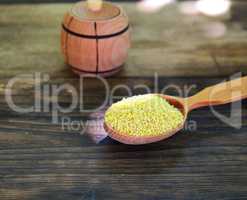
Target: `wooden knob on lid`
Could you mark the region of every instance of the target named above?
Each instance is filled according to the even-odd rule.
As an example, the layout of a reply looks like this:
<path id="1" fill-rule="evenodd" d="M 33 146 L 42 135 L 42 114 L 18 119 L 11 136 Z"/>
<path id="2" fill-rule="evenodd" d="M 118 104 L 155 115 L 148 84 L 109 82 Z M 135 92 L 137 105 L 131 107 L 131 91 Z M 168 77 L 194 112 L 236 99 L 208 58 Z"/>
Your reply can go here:
<path id="1" fill-rule="evenodd" d="M 120 11 L 120 9 L 116 6 L 110 3 L 106 2 L 102 3 L 101 7 L 99 9 L 98 6 L 94 7 L 89 7 L 88 3 L 89 1 L 87 3 L 83 2 L 80 2 L 76 4 L 75 5 L 72 9 L 71 12 L 77 17 L 82 20 L 98 21 L 99 20 L 108 20 L 113 18 L 119 15 Z"/>
<path id="2" fill-rule="evenodd" d="M 89 10 L 94 11 L 100 11 L 102 7 L 103 1 L 104 0 L 87 0 L 87 5 L 89 9 Z"/>
<path id="3" fill-rule="evenodd" d="M 86 2 L 80 2 L 75 4 L 69 12 L 65 16 L 63 21 L 61 37 L 61 43 L 62 51 L 66 61 L 71 67 L 73 71 L 79 74 L 84 73 L 88 73 L 99 74 L 105 76 L 111 75 L 117 72 L 123 64 L 127 57 L 127 51 L 130 45 L 130 36 L 128 18 L 124 11 L 119 7 L 113 4 L 106 2 L 103 3 L 101 9 L 97 11 L 90 10 Z"/>

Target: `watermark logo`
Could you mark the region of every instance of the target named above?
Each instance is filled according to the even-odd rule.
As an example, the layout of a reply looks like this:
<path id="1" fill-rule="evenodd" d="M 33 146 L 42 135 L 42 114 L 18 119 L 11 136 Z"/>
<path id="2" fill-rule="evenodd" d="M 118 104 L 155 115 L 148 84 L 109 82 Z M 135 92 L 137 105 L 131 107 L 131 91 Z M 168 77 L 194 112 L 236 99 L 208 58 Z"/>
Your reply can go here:
<path id="1" fill-rule="evenodd" d="M 101 112 L 111 105 L 113 103 L 123 98 L 123 96 L 118 94 L 118 90 L 125 91 L 125 97 L 129 97 L 135 95 L 140 91 L 145 94 L 148 93 L 155 93 L 166 94 L 171 92 L 177 96 L 186 98 L 190 97 L 193 91 L 198 90 L 196 84 L 185 85 L 173 84 L 169 84 L 162 87 L 159 86 L 159 78 L 157 74 L 154 74 L 153 83 L 151 84 L 135 84 L 130 86 L 129 84 L 120 84 L 112 85 L 107 79 L 94 75 L 84 75 L 77 79 L 76 80 L 78 87 L 66 81 L 66 78 L 61 84 L 52 83 L 50 76 L 47 74 L 36 73 L 32 74 L 27 74 L 19 75 L 9 80 L 5 89 L 5 99 L 10 109 L 18 113 L 23 114 L 35 112 L 42 112 L 51 113 L 51 123 L 61 123 L 62 130 L 67 131 L 77 131 L 83 134 L 88 131 L 97 132 L 102 132 L 103 126 L 103 114 L 99 117 L 94 118 L 76 119 L 69 117 L 69 113 L 78 112 L 88 114 Z M 216 87 L 210 91 L 208 95 L 209 101 L 215 102 L 216 100 L 219 101 L 223 98 L 228 98 L 230 103 L 231 98 L 238 96 L 241 96 L 241 90 L 237 90 L 241 87 L 241 81 L 234 81 L 229 84 L 223 84 L 222 87 Z M 228 125 L 235 128 L 241 128 L 242 124 L 242 113 L 241 109 L 242 105 L 241 101 L 239 101 L 231 104 L 230 112 L 230 116 L 227 116 L 220 113 L 210 104 L 210 109 L 213 115 Z M 32 93 L 33 95 L 33 104 L 28 107 L 23 107 L 14 101 L 13 94 L 13 87 L 27 80 L 33 83 Z M 84 89 L 88 87 L 84 81 L 90 79 L 99 83 L 101 87 L 101 104 L 95 108 L 89 110 L 85 105 L 84 99 L 88 97 L 84 93 Z M 185 129 L 188 130 L 193 131 L 197 129 L 196 121 L 190 120 L 185 125 Z M 62 105 L 60 96 L 65 93 L 70 97 L 69 103 Z M 241 77 L 242 73 L 238 73 L 229 78 L 232 80 Z M 228 96 L 221 96 L 222 92 L 228 90 Z M 61 118 L 60 114 L 66 115 Z"/>
<path id="2" fill-rule="evenodd" d="M 227 82 L 223 81 L 221 85 L 221 87 L 214 87 L 214 88 L 211 92 L 208 100 L 215 101 L 215 99 L 219 101 L 229 101 L 229 102 L 233 99 L 237 97 L 241 97 L 242 95 L 242 91 L 241 89 L 243 84 L 239 78 L 241 78 L 242 74 L 241 73 L 237 73 L 230 77 L 230 82 Z M 211 111 L 214 115 L 216 117 L 226 124 L 239 130 L 242 126 L 242 101 L 231 102 L 230 107 L 229 116 L 224 115 L 220 113 L 213 106 L 209 106 Z"/>

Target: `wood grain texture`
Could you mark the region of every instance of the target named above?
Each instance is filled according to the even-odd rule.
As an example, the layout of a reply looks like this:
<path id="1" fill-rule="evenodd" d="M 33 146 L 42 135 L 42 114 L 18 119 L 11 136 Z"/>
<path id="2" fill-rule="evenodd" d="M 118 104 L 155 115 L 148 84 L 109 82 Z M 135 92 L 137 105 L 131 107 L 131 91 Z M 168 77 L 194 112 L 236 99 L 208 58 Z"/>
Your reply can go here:
<path id="1" fill-rule="evenodd" d="M 27 114 L 19 114 L 11 110 L 6 102 L 4 94 L 6 85 L 11 77 L 25 73 L 43 72 L 50 74 L 49 84 L 58 84 L 69 83 L 79 90 L 78 78 L 74 75 L 64 63 L 59 47 L 61 20 L 64 13 L 72 6 L 68 4 L 45 4 L 41 5 L 24 5 L 0 6 L 0 148 L 0 200 L 65 200 L 69 199 L 78 200 L 107 200 L 124 199 L 128 200 L 181 199 L 189 200 L 208 199 L 220 199 L 231 200 L 247 198 L 247 159 L 246 155 L 247 127 L 247 101 L 243 101 L 242 108 L 243 127 L 237 130 L 224 123 L 214 116 L 210 109 L 204 108 L 194 111 L 189 115 L 189 119 L 197 122 L 197 129 L 193 131 L 184 130 L 166 141 L 138 147 L 122 145 L 108 138 L 96 145 L 87 135 L 67 129 L 63 131 L 60 124 L 51 124 L 51 112 L 35 112 Z M 145 14 L 136 10 L 135 4 L 122 3 L 124 8 L 128 13 L 132 26 L 133 44 L 125 68 L 115 76 L 107 80 L 111 88 L 119 84 L 124 84 L 134 90 L 133 95 L 145 92 L 141 89 L 133 89 L 140 84 L 145 84 L 153 91 L 155 87 L 153 73 L 158 73 L 158 90 L 161 91 L 166 85 L 175 84 L 181 88 L 197 84 L 192 89 L 190 95 L 194 94 L 205 87 L 218 83 L 234 72 L 239 71 L 246 73 L 246 22 L 245 13 L 246 3 L 235 1 L 230 19 L 223 19 L 223 23 L 227 26 L 227 33 L 222 38 L 210 39 L 203 36 L 203 31 L 199 28 L 212 21 L 204 16 L 194 17 L 182 15 L 178 10 L 180 3 L 165 7 L 162 11 L 152 14 Z M 89 79 L 84 84 L 84 103 L 86 108 L 94 108 L 100 105 L 106 96 L 101 82 Z M 15 102 L 22 106 L 28 106 L 33 105 L 34 99 L 33 89 L 35 84 L 29 80 L 22 80 L 19 84 L 15 84 L 12 90 Z M 59 114 L 59 120 L 66 116 L 72 119 L 85 121 L 94 119 L 88 113 L 81 113 L 77 107 L 71 114 Z M 58 100 L 61 105 L 66 106 L 71 103 L 71 97 L 65 91 Z M 221 114 L 229 115 L 230 105 L 216 107 Z M 114 93 L 120 98 L 127 95 L 125 88 L 120 88 Z M 237 109 L 234 114 L 237 119 L 241 110 Z M 169 89 L 168 94 L 177 95 L 175 91 Z"/>
<path id="2" fill-rule="evenodd" d="M 189 120 L 194 120 L 197 124 L 197 129 L 192 131 L 183 130 L 168 140 L 144 146 L 125 146 L 107 138 L 99 144 L 95 144 L 86 134 L 79 134 L 80 131 L 62 130 L 61 124 L 51 124 L 51 113 L 37 112 L 21 115 L 13 111 L 7 106 L 3 96 L 1 96 L 0 106 L 1 110 L 0 121 L 0 165 L 1 169 L 0 194 L 0 199 L 66 199 L 71 198 L 80 200 L 85 199 L 197 199 L 246 199 L 247 162 L 246 155 L 246 124 L 247 112 L 246 101 L 243 101 L 243 127 L 239 130 L 230 127 L 214 116 L 210 109 L 206 108 L 194 111 L 189 116 Z M 181 86 L 199 83 L 190 93 L 194 94 L 204 87 L 223 80 L 216 78 L 201 78 L 197 79 L 183 78 L 174 78 L 168 79 L 164 77 L 159 79 L 160 91 L 165 85 L 174 84 Z M 85 92 L 86 97 L 85 102 L 86 106 L 97 107 L 104 99 L 104 93 L 100 88 L 101 84 L 94 81 L 88 80 Z M 110 86 L 125 82 L 133 86 L 146 82 L 153 89 L 153 77 L 142 78 L 112 78 L 108 79 Z M 15 102 L 23 106 L 29 106 L 34 103 L 30 98 L 33 94 L 33 88 L 23 90 L 16 87 Z M 59 115 L 60 119 L 65 116 L 85 122 L 93 119 L 89 113 L 80 113 L 77 108 L 73 113 Z M 77 87 L 77 81 L 61 78 L 51 80 L 53 84 L 70 83 Z M 71 100 L 64 92 L 58 100 L 61 105 L 69 105 Z M 221 114 L 228 115 L 231 108 L 227 105 L 216 108 Z M 126 95 L 125 89 L 119 89 L 116 95 L 122 96 Z M 235 118 L 241 113 L 236 109 Z"/>

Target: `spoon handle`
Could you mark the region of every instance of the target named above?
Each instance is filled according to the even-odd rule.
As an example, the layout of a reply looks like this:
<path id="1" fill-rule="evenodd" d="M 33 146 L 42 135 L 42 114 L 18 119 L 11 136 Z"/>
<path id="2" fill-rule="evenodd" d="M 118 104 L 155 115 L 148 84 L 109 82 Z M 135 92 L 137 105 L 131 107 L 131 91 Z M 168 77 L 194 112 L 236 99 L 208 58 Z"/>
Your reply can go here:
<path id="1" fill-rule="evenodd" d="M 195 95 L 191 97 L 185 99 L 187 104 L 188 108 L 189 111 L 197 108 L 212 105 L 218 105 L 225 104 L 247 98 L 247 76 L 241 78 L 226 82 L 221 83 L 210 87 L 206 88 Z"/>

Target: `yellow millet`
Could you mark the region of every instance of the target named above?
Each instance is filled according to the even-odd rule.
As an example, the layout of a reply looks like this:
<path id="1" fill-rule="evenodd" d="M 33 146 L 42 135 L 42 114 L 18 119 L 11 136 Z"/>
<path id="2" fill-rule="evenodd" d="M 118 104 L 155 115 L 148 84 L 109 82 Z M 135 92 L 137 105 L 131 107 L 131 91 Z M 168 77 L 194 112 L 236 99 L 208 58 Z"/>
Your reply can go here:
<path id="1" fill-rule="evenodd" d="M 122 100 L 112 105 L 107 111 L 105 115 L 105 123 L 121 134 L 135 136 L 155 136 L 160 135 L 175 129 L 182 124 L 184 118 L 182 113 L 176 108 L 161 97 L 157 95 L 153 94 L 143 95 L 135 96 Z"/>

